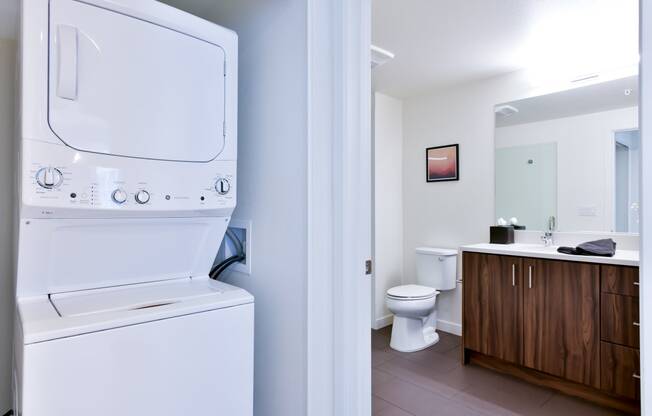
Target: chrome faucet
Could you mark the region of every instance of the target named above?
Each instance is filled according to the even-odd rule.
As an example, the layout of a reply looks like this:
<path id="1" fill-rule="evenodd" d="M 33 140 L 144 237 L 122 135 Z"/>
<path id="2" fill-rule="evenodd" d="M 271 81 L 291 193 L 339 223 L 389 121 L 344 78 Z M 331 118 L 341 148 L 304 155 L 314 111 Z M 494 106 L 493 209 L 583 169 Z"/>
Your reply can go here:
<path id="1" fill-rule="evenodd" d="M 541 236 L 541 239 L 546 247 L 554 245 L 553 244 L 553 232 L 556 228 L 556 217 L 554 216 L 550 216 L 548 220 L 548 227 L 547 231 L 545 231 L 543 236 Z"/>

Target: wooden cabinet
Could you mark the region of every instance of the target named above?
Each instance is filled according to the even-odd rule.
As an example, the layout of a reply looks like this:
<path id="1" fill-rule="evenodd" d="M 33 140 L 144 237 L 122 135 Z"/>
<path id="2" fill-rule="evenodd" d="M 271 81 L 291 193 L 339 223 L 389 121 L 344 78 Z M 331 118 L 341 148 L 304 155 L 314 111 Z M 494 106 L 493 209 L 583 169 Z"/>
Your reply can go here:
<path id="1" fill-rule="evenodd" d="M 521 339 L 522 339 L 522 259 L 515 257 L 469 253 L 463 257 L 463 268 L 468 271 L 469 280 L 464 282 L 465 315 L 464 320 L 464 337 L 468 348 L 509 362 L 521 364 L 523 355 Z"/>
<path id="2" fill-rule="evenodd" d="M 599 303 L 600 295 L 599 266 L 585 263 L 532 259 L 526 259 L 524 263 L 527 282 L 524 291 L 524 316 L 523 320 L 524 332 L 524 366 L 572 381 L 600 388 L 600 328 Z"/>
<path id="3" fill-rule="evenodd" d="M 639 393 L 638 268 L 468 252 L 463 253 L 463 345 L 464 359 L 549 387 L 631 413 L 640 412 Z"/>
<path id="4" fill-rule="evenodd" d="M 609 342 L 631 347 L 639 348 L 639 303 L 636 297 L 617 295 L 609 293 L 603 293 L 601 300 L 601 337 L 603 341 Z"/>
<path id="5" fill-rule="evenodd" d="M 639 297 L 639 268 L 633 267 L 606 265 L 601 265 L 601 285 L 603 293 L 609 293 Z"/>
<path id="6" fill-rule="evenodd" d="M 601 389 L 612 395 L 636 400 L 640 400 L 640 373 L 639 328 L 639 272 L 637 267 L 601 266 L 601 275 Z"/>
<path id="7" fill-rule="evenodd" d="M 633 399 L 640 399 L 640 363 L 639 350 L 614 344 L 603 342 L 601 352 L 602 362 L 601 389 L 612 394 Z"/>

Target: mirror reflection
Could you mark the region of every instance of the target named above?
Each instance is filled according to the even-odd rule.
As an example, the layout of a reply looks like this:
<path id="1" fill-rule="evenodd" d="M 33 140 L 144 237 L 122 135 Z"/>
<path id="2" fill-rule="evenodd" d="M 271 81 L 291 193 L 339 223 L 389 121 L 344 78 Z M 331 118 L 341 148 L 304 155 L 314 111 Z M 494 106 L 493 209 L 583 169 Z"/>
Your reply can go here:
<path id="1" fill-rule="evenodd" d="M 495 109 L 496 118 L 495 141 L 495 172 L 496 176 L 495 203 L 496 218 L 517 218 L 519 224 L 530 230 L 547 230 L 553 223 L 558 231 L 581 231 L 639 233 L 639 189 L 640 137 L 638 127 L 638 77 L 633 76 L 497 105 Z"/>

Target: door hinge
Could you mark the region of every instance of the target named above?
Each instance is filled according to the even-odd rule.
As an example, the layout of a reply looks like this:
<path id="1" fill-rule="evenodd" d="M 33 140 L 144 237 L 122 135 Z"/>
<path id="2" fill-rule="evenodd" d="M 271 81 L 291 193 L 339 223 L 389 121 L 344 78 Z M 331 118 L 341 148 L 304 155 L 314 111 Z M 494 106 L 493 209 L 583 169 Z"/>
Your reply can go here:
<path id="1" fill-rule="evenodd" d="M 371 259 L 369 259 L 365 261 L 365 275 L 371 275 L 373 270 L 373 263 Z"/>

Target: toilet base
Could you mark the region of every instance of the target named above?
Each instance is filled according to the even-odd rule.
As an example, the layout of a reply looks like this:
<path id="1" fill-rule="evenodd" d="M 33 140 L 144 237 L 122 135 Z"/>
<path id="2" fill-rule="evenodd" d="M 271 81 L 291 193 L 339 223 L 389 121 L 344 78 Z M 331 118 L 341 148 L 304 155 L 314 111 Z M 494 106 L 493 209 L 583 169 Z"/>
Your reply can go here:
<path id="1" fill-rule="evenodd" d="M 394 317 L 390 346 L 393 349 L 402 352 L 413 352 L 422 350 L 436 344 L 439 340 L 439 336 L 436 330 L 436 315 L 434 314 L 426 318 L 417 318 L 397 316 Z"/>

